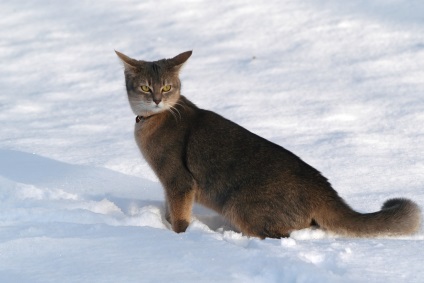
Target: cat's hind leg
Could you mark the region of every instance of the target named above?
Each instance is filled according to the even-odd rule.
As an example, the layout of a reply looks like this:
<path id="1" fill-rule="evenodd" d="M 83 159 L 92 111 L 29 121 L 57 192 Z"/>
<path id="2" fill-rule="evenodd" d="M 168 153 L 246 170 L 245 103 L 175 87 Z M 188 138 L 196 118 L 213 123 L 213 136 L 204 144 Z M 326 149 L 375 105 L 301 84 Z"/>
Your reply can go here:
<path id="1" fill-rule="evenodd" d="M 258 237 L 262 239 L 267 238 L 278 238 L 289 237 L 290 233 L 294 228 L 283 224 L 277 212 L 271 210 L 268 203 L 260 203 L 262 202 L 249 203 L 245 202 L 240 204 L 234 203 L 231 205 L 227 205 L 223 213 L 226 218 L 245 235 L 249 236 Z"/>
<path id="2" fill-rule="evenodd" d="M 284 210 L 277 202 L 258 200 L 249 201 L 245 200 L 239 200 L 228 205 L 226 207 L 224 214 L 243 234 L 250 236 L 258 237 L 262 239 L 267 238 L 278 238 L 289 237 L 292 231 L 310 227 L 313 221 L 312 220 L 305 211 L 297 211 L 297 213 L 288 207 L 284 207 Z"/>

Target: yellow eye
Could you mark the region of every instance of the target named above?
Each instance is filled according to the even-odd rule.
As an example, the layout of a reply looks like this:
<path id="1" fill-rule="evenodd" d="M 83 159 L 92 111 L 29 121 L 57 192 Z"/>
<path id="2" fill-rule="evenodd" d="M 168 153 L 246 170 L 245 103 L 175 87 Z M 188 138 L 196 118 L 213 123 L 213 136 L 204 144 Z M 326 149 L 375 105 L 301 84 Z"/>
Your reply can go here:
<path id="1" fill-rule="evenodd" d="M 167 92 L 171 90 L 171 85 L 167 85 L 163 86 L 162 90 L 164 91 L 162 92 Z"/>
<path id="2" fill-rule="evenodd" d="M 149 92 L 150 90 L 150 88 L 149 87 L 145 85 L 141 85 L 141 90 L 144 92 Z"/>

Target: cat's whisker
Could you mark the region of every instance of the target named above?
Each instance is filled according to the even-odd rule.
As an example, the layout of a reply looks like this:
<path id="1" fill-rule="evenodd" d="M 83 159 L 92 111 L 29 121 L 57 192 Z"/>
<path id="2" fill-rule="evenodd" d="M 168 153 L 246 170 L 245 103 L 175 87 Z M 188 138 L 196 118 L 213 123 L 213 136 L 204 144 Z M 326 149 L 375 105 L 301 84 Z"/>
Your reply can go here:
<path id="1" fill-rule="evenodd" d="M 174 112 L 171 108 L 166 109 L 172 114 L 176 122 L 177 120 L 178 122 L 176 114 Z"/>
<path id="2" fill-rule="evenodd" d="M 175 102 L 174 105 L 176 105 L 180 106 L 184 109 L 186 109 L 186 106 L 178 102 Z"/>
<path id="3" fill-rule="evenodd" d="M 172 106 L 171 105 L 169 109 L 171 109 L 177 112 L 180 118 L 181 121 L 182 118 L 180 111 L 176 108 L 177 107 Z"/>
<path id="4" fill-rule="evenodd" d="M 177 117 L 172 108 L 167 108 L 167 109 L 173 116 L 176 121 L 177 123 L 178 121 Z"/>

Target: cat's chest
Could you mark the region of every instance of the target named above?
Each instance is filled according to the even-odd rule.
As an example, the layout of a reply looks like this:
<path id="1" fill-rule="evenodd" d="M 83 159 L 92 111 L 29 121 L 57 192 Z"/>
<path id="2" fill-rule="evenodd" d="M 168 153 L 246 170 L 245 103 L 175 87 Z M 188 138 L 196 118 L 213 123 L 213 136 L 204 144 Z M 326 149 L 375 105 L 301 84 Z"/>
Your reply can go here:
<path id="1" fill-rule="evenodd" d="M 171 121 L 155 119 L 150 119 L 141 123 L 137 123 L 135 126 L 135 139 L 140 150 L 149 163 L 152 164 L 154 160 L 163 159 L 168 156 L 173 156 L 182 150 L 184 146 L 182 142 L 184 135 L 184 129 L 176 125 Z"/>
<path id="2" fill-rule="evenodd" d="M 135 139 L 139 148 L 142 153 L 146 158 L 154 153 L 154 149 L 158 150 L 158 146 L 154 146 L 156 143 L 157 145 L 160 138 L 161 131 L 159 131 L 159 127 L 150 121 L 143 121 L 135 124 L 134 134 Z"/>

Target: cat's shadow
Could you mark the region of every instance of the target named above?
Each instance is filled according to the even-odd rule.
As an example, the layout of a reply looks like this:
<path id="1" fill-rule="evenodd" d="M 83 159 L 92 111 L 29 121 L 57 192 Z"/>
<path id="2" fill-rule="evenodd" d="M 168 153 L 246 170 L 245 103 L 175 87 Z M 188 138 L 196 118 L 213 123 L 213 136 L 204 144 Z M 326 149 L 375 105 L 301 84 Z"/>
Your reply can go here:
<path id="1" fill-rule="evenodd" d="M 238 232 L 236 228 L 229 223 L 223 216 L 209 209 L 197 204 L 195 204 L 193 208 L 193 215 L 201 222 L 208 226 L 211 230 L 215 231 L 219 230 L 224 231 L 236 231 Z"/>

